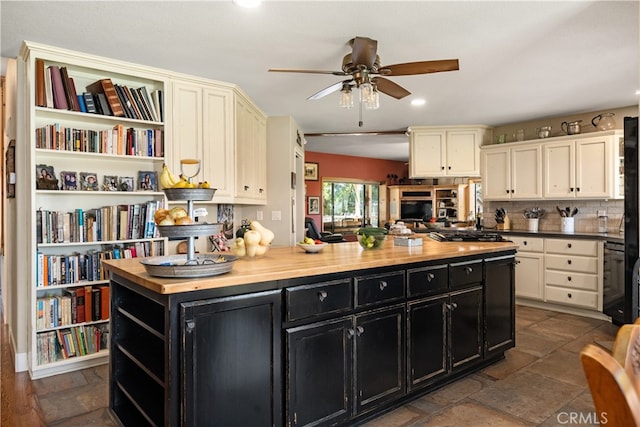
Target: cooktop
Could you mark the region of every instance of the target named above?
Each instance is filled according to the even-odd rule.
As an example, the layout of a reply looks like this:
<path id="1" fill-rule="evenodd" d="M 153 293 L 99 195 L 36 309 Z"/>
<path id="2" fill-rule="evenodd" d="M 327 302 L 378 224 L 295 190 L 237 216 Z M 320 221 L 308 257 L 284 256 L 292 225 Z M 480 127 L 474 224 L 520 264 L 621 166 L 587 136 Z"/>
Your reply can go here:
<path id="1" fill-rule="evenodd" d="M 440 231 L 436 232 L 430 232 L 429 237 L 437 241 L 452 242 L 468 241 L 489 242 L 497 242 L 510 241 L 507 239 L 503 238 L 503 236 L 495 232 L 469 231 Z"/>

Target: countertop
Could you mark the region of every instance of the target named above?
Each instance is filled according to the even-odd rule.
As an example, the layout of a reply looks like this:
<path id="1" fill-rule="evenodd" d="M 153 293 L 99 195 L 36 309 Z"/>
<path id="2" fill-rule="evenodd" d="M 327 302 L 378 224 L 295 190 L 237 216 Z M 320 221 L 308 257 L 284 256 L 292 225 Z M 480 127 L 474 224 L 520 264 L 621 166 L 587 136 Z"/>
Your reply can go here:
<path id="1" fill-rule="evenodd" d="M 596 240 L 604 240 L 609 242 L 624 243 L 624 233 L 608 233 L 586 232 L 577 231 L 573 232 L 549 231 L 540 230 L 536 232 L 525 230 L 504 230 L 486 229 L 485 231 L 497 232 L 508 238 L 507 235 L 529 236 L 559 238 L 574 238 Z"/>
<path id="2" fill-rule="evenodd" d="M 510 242 L 437 242 L 423 235 L 423 245 L 410 247 L 394 245 L 393 237 L 389 235 L 382 248 L 373 250 L 363 250 L 357 242 L 349 242 L 330 244 L 318 253 L 307 253 L 297 247 L 288 247 L 270 248 L 265 255 L 253 258 L 242 258 L 234 262 L 231 272 L 220 275 L 203 278 L 162 278 L 150 276 L 137 258 L 113 260 L 103 260 L 103 265 L 111 272 L 159 294 L 170 294 L 200 290 L 244 285 L 256 283 L 380 267 L 498 252 L 518 249 L 516 245 Z"/>

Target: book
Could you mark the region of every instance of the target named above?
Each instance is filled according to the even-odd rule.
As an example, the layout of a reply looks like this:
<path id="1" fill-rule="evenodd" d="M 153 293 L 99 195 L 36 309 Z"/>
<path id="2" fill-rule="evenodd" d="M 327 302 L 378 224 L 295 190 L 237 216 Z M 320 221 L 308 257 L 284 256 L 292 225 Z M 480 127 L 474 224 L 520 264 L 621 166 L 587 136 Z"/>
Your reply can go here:
<path id="1" fill-rule="evenodd" d="M 90 92 L 85 92 L 81 95 L 84 99 L 84 103 L 86 108 L 86 112 L 91 113 L 97 113 L 96 107 L 94 102 L 94 98 Z"/>
<path id="2" fill-rule="evenodd" d="M 83 112 L 87 112 L 87 110 L 84 97 L 83 95 L 77 95 L 77 99 L 79 106 L 80 111 Z"/>
<path id="3" fill-rule="evenodd" d="M 97 110 L 100 114 L 105 115 L 112 116 L 113 114 L 109 105 L 106 95 L 103 93 L 98 93 L 94 95 L 94 101 L 95 101 L 95 97 L 97 97 L 97 102 L 95 102 L 96 107 Z"/>
<path id="4" fill-rule="evenodd" d="M 97 321 L 102 320 L 101 309 L 102 306 L 101 301 L 101 293 L 99 289 L 94 289 L 92 292 L 92 319 L 93 321 Z"/>
<path id="5" fill-rule="evenodd" d="M 68 110 L 69 108 L 67 101 L 63 84 L 62 76 L 60 70 L 58 66 L 53 65 L 48 68 L 51 75 L 51 78 L 53 90 L 53 94 L 54 108 L 59 109 Z"/>
<path id="6" fill-rule="evenodd" d="M 53 90 L 50 70 L 46 70 L 45 73 L 45 87 L 46 105 L 44 105 L 48 108 L 54 108 L 53 94 Z"/>
<path id="7" fill-rule="evenodd" d="M 43 107 L 47 107 L 45 84 L 45 70 L 44 61 L 38 57 L 35 61 L 36 95 L 36 101 L 35 99 L 36 106 Z"/>
<path id="8" fill-rule="evenodd" d="M 153 95 L 153 99 L 154 107 L 156 110 L 158 114 L 159 121 L 162 122 L 164 121 L 163 98 L 163 91 L 161 90 L 155 90 L 152 95 Z"/>
<path id="9" fill-rule="evenodd" d="M 91 286 L 84 286 L 84 306 L 85 322 L 91 322 L 93 319 L 93 314 L 92 310 L 93 306 L 92 301 L 93 301 L 92 296 L 92 292 L 93 290 Z"/>
<path id="10" fill-rule="evenodd" d="M 65 292 L 70 297 L 71 305 L 71 323 L 76 324 L 74 323 L 78 323 L 77 316 L 77 289 L 73 288 L 74 289 L 66 289 Z"/>
<path id="11" fill-rule="evenodd" d="M 110 78 L 106 78 L 97 81 L 87 86 L 86 89 L 88 92 L 95 93 L 103 93 L 106 97 L 109 106 L 111 111 L 114 116 L 121 117 L 125 115 L 121 104 L 119 100 L 114 86 Z"/>
<path id="12" fill-rule="evenodd" d="M 76 104 L 77 102 L 76 95 L 72 86 L 71 80 L 68 74 L 67 68 L 63 66 L 59 68 L 61 73 L 63 86 L 69 110 L 78 111 L 80 110 Z"/>
<path id="13" fill-rule="evenodd" d="M 145 119 L 145 118 L 140 109 L 137 102 L 135 97 L 131 90 L 126 86 L 122 86 L 124 93 L 127 98 L 128 104 L 133 111 L 135 118 L 140 120 Z"/>
<path id="14" fill-rule="evenodd" d="M 141 86 L 143 87 L 138 88 L 138 90 L 145 104 L 149 110 L 151 116 L 151 120 L 156 122 L 160 122 L 159 117 L 155 108 L 155 106 L 151 99 L 151 98 L 145 86 Z"/>
<path id="15" fill-rule="evenodd" d="M 100 290 L 101 309 L 100 312 L 101 316 L 101 320 L 108 320 L 110 316 L 110 289 L 109 285 L 102 285 L 97 288 Z"/>

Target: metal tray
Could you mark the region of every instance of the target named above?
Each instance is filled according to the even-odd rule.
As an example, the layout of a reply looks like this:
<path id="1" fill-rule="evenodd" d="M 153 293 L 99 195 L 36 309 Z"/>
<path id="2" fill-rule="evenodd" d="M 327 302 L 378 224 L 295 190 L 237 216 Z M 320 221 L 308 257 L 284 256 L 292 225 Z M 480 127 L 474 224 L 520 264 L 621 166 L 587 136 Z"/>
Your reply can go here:
<path id="1" fill-rule="evenodd" d="M 189 200 L 196 201 L 211 201 L 216 191 L 217 190 L 214 188 L 168 188 L 164 190 L 166 196 L 169 201 Z"/>
<path id="2" fill-rule="evenodd" d="M 204 235 L 212 235 L 219 234 L 222 228 L 222 224 L 216 223 L 212 224 L 202 223 L 193 223 L 195 224 L 181 225 L 157 225 L 160 235 L 164 237 L 174 238 L 175 237 L 179 238 L 196 237 Z"/>
<path id="3" fill-rule="evenodd" d="M 231 271 L 233 264 L 238 258 L 237 256 L 224 254 L 203 254 L 198 256 L 193 260 L 188 261 L 187 255 L 173 255 L 144 258 L 140 260 L 149 275 L 158 277 L 173 278 L 190 278 L 205 277 L 223 274 Z"/>

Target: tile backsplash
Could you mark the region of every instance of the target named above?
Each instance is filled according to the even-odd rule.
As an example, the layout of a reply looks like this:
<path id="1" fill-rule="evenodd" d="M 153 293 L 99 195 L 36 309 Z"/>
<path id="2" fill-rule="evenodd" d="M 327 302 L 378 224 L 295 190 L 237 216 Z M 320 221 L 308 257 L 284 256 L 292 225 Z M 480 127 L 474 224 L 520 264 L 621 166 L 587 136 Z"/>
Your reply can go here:
<path id="1" fill-rule="evenodd" d="M 561 231 L 561 217 L 556 209 L 556 205 L 562 209 L 568 206 L 572 209 L 578 207 L 578 212 L 575 218 L 575 231 L 588 232 L 598 232 L 598 210 L 606 210 L 608 219 L 607 226 L 609 233 L 617 233 L 624 213 L 624 200 L 598 200 L 544 201 L 484 201 L 483 218 L 485 228 L 495 228 L 496 224 L 494 216 L 496 209 L 501 208 L 505 209 L 511 221 L 511 229 L 518 230 L 527 230 L 527 225 L 523 210 L 538 207 L 544 209 L 546 213 L 539 221 L 539 231 Z"/>

